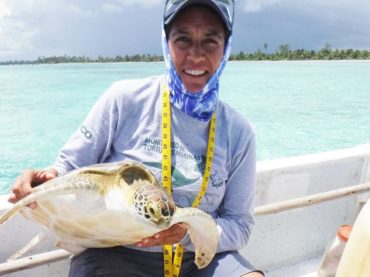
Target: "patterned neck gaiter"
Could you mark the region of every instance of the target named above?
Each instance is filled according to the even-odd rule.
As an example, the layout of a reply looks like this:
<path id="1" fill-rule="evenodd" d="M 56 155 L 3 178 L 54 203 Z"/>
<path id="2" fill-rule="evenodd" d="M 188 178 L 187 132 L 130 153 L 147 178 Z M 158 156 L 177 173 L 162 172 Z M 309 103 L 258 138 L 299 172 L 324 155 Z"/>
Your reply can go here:
<path id="1" fill-rule="evenodd" d="M 216 107 L 218 100 L 219 79 L 229 57 L 231 50 L 231 41 L 232 35 L 230 35 L 225 46 L 223 57 L 217 69 L 200 92 L 194 93 L 188 92 L 176 71 L 170 56 L 168 44 L 165 32 L 166 31 L 162 30 L 162 45 L 166 67 L 166 79 L 170 92 L 170 101 L 175 107 L 187 114 L 201 121 L 207 121 L 211 118 L 212 114 Z"/>

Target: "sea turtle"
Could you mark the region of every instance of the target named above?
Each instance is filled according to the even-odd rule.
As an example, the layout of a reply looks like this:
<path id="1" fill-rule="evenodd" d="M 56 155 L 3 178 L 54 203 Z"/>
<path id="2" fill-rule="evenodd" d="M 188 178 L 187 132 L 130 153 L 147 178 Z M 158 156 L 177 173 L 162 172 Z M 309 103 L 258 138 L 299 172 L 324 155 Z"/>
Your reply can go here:
<path id="1" fill-rule="evenodd" d="M 195 249 L 195 263 L 200 268 L 207 266 L 215 254 L 218 241 L 218 232 L 215 222 L 211 216 L 196 208 L 184 208 L 176 207 L 173 200 L 160 185 L 154 175 L 141 164 L 132 162 L 120 162 L 95 165 L 74 170 L 67 174 L 53 179 L 35 188 L 33 192 L 16 203 L 0 217 L 0 224 L 13 216 L 19 211 L 26 217 L 46 227 L 55 237 L 58 246 L 74 254 L 78 254 L 86 248 L 95 247 L 110 247 L 120 245 L 130 245 L 169 227 L 174 224 L 182 222 L 187 228 L 188 233 Z M 37 206 L 34 210 L 26 206 L 35 201 L 37 202 Z"/>

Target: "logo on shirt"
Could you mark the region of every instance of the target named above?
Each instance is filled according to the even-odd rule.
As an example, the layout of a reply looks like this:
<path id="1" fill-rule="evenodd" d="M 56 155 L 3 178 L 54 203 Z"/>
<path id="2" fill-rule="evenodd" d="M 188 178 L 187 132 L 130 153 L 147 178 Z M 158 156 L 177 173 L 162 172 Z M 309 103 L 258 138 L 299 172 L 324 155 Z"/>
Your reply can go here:
<path id="1" fill-rule="evenodd" d="M 193 154 L 189 152 L 183 144 L 176 142 L 171 142 L 172 156 L 177 156 L 176 163 L 176 167 L 171 166 L 172 180 L 172 187 L 180 187 L 188 185 L 193 184 L 201 180 L 205 170 L 206 158 L 204 155 L 198 154 Z M 150 137 L 146 137 L 144 141 L 144 150 L 149 152 L 153 152 L 162 153 L 162 143 L 161 139 L 157 138 Z M 210 176 L 210 186 L 216 188 L 220 187 L 224 185 L 224 179 L 217 175 L 217 172 L 214 171 Z M 158 162 L 143 162 L 145 165 L 153 167 L 161 170 L 162 164 Z"/>
<path id="2" fill-rule="evenodd" d="M 84 138 L 90 139 L 92 137 L 92 133 L 89 131 L 85 125 L 82 125 L 80 128 L 80 132 L 86 137 Z"/>
<path id="3" fill-rule="evenodd" d="M 188 178 L 177 169 L 175 167 L 171 166 L 172 182 L 172 186 L 174 187 L 178 187 L 188 185 L 194 183 L 199 180 L 199 176 L 198 178 Z M 160 169 L 161 169 L 161 163 L 151 162 L 143 162 L 143 164 Z"/>

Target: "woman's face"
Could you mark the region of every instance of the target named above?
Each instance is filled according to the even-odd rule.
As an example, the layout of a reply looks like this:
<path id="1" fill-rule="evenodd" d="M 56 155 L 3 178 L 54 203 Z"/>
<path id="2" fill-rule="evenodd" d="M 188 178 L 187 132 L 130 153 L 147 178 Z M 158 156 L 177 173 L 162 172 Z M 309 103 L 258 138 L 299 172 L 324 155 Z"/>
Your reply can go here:
<path id="1" fill-rule="evenodd" d="M 191 92 L 197 92 L 201 91 L 209 79 L 217 69 L 223 56 L 226 36 L 225 29 L 222 21 L 216 13 L 207 7 L 199 6 L 192 6 L 187 8 L 176 17 L 169 30 L 168 37 L 168 41 L 171 58 L 176 70 L 187 90 Z"/>

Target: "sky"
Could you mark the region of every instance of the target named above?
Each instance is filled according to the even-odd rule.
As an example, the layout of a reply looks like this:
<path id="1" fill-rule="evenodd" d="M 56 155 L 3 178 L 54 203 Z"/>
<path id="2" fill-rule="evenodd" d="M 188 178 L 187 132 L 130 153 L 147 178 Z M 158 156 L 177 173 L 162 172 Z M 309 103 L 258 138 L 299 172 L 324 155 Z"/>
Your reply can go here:
<path id="1" fill-rule="evenodd" d="M 100 55 L 111 57 L 118 55 L 151 54 L 162 54 L 161 41 L 161 25 L 164 0 L 17 0 L 0 0 L 0 61 L 28 59 L 35 59 L 42 56 L 58 56 L 63 55 L 96 57 Z M 334 49 L 351 49 L 370 50 L 370 0 L 236 0 L 236 5 L 232 52 L 253 52 L 259 49 L 268 52 L 275 52 L 280 45 L 287 43 L 292 50 L 300 48 L 311 50 L 318 50 L 328 43 Z"/>

